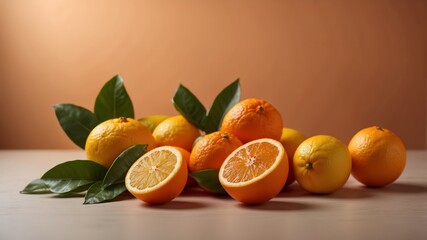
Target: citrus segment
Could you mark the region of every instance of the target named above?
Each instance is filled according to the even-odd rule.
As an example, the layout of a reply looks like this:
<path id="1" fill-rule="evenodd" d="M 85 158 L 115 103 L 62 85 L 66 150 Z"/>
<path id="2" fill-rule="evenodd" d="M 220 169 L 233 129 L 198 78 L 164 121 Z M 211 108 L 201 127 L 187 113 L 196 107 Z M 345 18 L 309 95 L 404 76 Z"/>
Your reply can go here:
<path id="1" fill-rule="evenodd" d="M 164 203 L 170 201 L 179 195 L 186 185 L 188 174 L 186 160 L 189 156 L 189 154 L 186 150 L 170 146 L 162 146 L 154 149 L 146 153 L 133 164 L 128 171 L 125 180 L 126 187 L 130 193 L 134 195 L 137 198 L 149 203 Z"/>
<path id="2" fill-rule="evenodd" d="M 263 138 L 246 143 L 235 150 L 228 156 L 222 165 L 219 172 L 219 179 L 221 184 L 228 194 L 235 199 L 241 202 L 249 204 L 258 204 L 266 202 L 278 194 L 284 186 L 289 171 L 286 152 L 282 145 L 279 141 L 273 139 Z"/>

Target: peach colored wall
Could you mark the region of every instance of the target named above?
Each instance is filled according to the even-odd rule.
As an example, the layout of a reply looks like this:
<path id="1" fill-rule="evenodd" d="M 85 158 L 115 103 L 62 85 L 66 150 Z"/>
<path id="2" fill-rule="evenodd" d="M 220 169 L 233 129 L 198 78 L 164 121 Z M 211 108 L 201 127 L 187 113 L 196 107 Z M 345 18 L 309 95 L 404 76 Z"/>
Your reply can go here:
<path id="1" fill-rule="evenodd" d="M 241 81 L 243 98 L 254 97 L 266 99 L 281 111 L 286 126 L 296 128 L 308 136 L 316 134 L 328 134 L 336 136 L 345 142 L 359 129 L 373 125 L 381 125 L 391 129 L 401 136 L 409 148 L 425 148 L 427 132 L 427 6 L 426 1 L 199 1 L 158 1 L 44 0 L 1 0 L 0 5 L 0 105 L 1 109 L 0 128 L 0 148 L 76 148 L 61 130 L 52 107 L 54 103 L 73 103 L 92 109 L 96 95 L 104 83 L 117 73 L 121 73 L 134 104 L 137 117 L 154 114 L 175 114 L 171 99 L 179 83 L 186 85 L 207 105 L 211 104 L 215 94 L 232 81 L 239 77 Z"/>

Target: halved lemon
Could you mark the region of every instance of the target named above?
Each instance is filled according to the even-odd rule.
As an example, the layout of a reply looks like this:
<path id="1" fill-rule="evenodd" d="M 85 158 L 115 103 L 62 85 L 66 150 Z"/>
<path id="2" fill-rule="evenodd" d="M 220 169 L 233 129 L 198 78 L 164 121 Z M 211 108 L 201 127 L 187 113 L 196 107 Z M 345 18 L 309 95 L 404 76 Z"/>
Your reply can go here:
<path id="1" fill-rule="evenodd" d="M 251 141 L 241 146 L 232 152 L 226 159 L 222 165 L 219 172 L 219 181 L 228 194 L 233 198 L 243 203 L 250 204 L 260 204 L 268 201 L 279 194 L 285 183 L 289 172 L 289 166 L 286 151 L 280 142 L 275 139 L 264 138 Z"/>
<path id="2" fill-rule="evenodd" d="M 185 150 L 178 147 L 166 146 L 162 146 L 149 151 L 136 161 L 129 169 L 125 179 L 125 184 L 128 191 L 137 198 L 147 203 L 158 204 L 169 202 L 179 195 L 185 187 L 188 175 L 187 160 L 190 154 Z"/>

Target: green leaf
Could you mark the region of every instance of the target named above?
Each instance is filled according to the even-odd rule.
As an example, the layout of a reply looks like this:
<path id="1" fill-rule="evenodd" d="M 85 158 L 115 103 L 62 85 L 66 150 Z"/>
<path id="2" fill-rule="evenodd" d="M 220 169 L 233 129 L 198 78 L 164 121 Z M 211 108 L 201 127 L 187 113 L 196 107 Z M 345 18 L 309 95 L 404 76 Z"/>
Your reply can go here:
<path id="1" fill-rule="evenodd" d="M 200 129 L 204 130 L 204 126 L 206 119 L 206 110 L 204 106 L 190 90 L 181 84 L 180 84 L 172 100 L 173 103 L 176 110 L 180 113 L 190 122 Z"/>
<path id="2" fill-rule="evenodd" d="M 102 187 L 105 188 L 111 185 L 118 183 L 123 183 L 126 175 L 129 169 L 135 161 L 141 157 L 146 151 L 148 145 L 134 145 L 123 151 L 115 160 L 107 172 L 102 183 Z"/>
<path id="3" fill-rule="evenodd" d="M 32 193 L 43 193 L 49 190 L 49 187 L 45 184 L 43 180 L 39 179 L 36 179 L 32 181 L 19 193 L 27 194 Z"/>
<path id="4" fill-rule="evenodd" d="M 42 179 L 43 183 L 48 186 L 50 191 L 54 193 L 61 193 L 59 194 L 68 193 L 75 193 L 84 191 L 88 189 L 95 181 L 87 180 L 82 180 L 62 179 Z"/>
<path id="5" fill-rule="evenodd" d="M 219 181 L 218 177 L 219 171 L 220 170 L 214 169 L 206 169 L 208 170 L 203 170 L 190 173 L 190 176 L 194 178 L 198 184 L 209 190 L 214 193 L 225 194 L 227 194 L 226 193 Z"/>
<path id="6" fill-rule="evenodd" d="M 97 122 L 95 115 L 90 111 L 82 107 L 71 104 L 55 104 L 54 107 L 56 116 L 62 128 L 69 138 L 78 146 L 83 149 L 85 148 L 85 144 L 87 137 L 92 129 L 96 126 Z"/>
<path id="7" fill-rule="evenodd" d="M 44 184 L 48 186 L 50 191 L 57 193 L 80 192 L 86 190 L 89 186 L 95 182 L 103 179 L 105 175 L 107 170 L 101 165 L 92 161 L 86 160 L 75 160 L 71 161 L 68 161 L 57 165 L 46 172 L 40 179 L 43 180 Z"/>
<path id="8" fill-rule="evenodd" d="M 99 123 L 109 119 L 120 117 L 125 117 L 134 118 L 134 111 L 132 102 L 124 86 L 123 80 L 120 75 L 116 75 L 103 86 L 96 99 L 94 109 L 95 115 Z"/>
<path id="9" fill-rule="evenodd" d="M 225 88 L 218 94 L 213 103 L 207 115 L 206 125 L 204 130 L 208 134 L 219 130 L 221 125 L 222 120 L 224 116 L 230 108 L 240 101 L 240 89 L 239 78 Z"/>
<path id="10" fill-rule="evenodd" d="M 90 204 L 101 203 L 115 198 L 127 190 L 125 184 L 123 183 L 114 184 L 108 187 L 104 188 L 102 186 L 102 181 L 97 181 L 99 182 L 94 183 L 88 190 L 85 196 L 84 204 Z"/>

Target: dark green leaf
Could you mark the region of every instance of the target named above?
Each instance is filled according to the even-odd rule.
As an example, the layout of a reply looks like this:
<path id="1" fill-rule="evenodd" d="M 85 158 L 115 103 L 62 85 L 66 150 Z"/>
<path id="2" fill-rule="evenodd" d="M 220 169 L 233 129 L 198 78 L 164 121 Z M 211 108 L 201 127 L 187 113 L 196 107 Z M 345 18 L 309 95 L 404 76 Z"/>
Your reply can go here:
<path id="1" fill-rule="evenodd" d="M 190 173 L 191 177 L 193 177 L 200 185 L 214 193 L 226 194 L 224 193 L 226 193 L 219 181 L 218 177 L 219 171 L 220 170 L 214 169 L 206 169 L 208 170 L 203 170 Z"/>
<path id="2" fill-rule="evenodd" d="M 101 181 L 94 183 L 88 190 L 86 194 L 84 204 L 90 204 L 101 203 L 110 200 L 114 199 L 122 193 L 126 191 L 126 187 L 124 183 L 121 183 L 115 184 L 105 188 L 102 187 L 102 181 Z"/>
<path id="3" fill-rule="evenodd" d="M 134 145 L 123 151 L 115 160 L 107 172 L 102 183 L 102 187 L 105 188 L 111 185 L 118 183 L 123 183 L 127 172 L 134 162 L 142 156 L 146 151 L 147 145 Z"/>
<path id="4" fill-rule="evenodd" d="M 209 110 L 207 117 L 205 128 L 205 132 L 208 134 L 219 130 L 221 125 L 222 120 L 224 116 L 230 108 L 240 101 L 240 89 L 239 78 L 225 88 L 218 94 Z"/>
<path id="5" fill-rule="evenodd" d="M 78 146 L 83 149 L 85 148 L 85 144 L 87 137 L 92 129 L 96 126 L 97 121 L 95 115 L 90 111 L 82 107 L 71 104 L 55 104 L 54 107 L 56 116 L 62 128 L 69 138 Z"/>
<path id="6" fill-rule="evenodd" d="M 46 186 L 48 186 L 50 191 L 54 193 L 72 193 L 81 192 L 86 190 L 96 181 L 88 180 L 82 180 L 62 179 L 42 179 L 42 180 Z"/>
<path id="7" fill-rule="evenodd" d="M 125 117 L 134 118 L 134 111 L 132 102 L 124 86 L 123 80 L 120 75 L 116 75 L 103 86 L 96 99 L 95 104 L 94 110 L 96 118 L 100 122 L 110 119 L 120 117 Z"/>
<path id="8" fill-rule="evenodd" d="M 191 91 L 181 84 L 180 84 L 172 100 L 173 104 L 177 111 L 183 115 L 188 121 L 194 124 L 198 128 L 203 130 L 206 119 L 206 110 L 203 105 Z"/>
<path id="9" fill-rule="evenodd" d="M 26 186 L 20 193 L 26 194 L 31 193 L 43 193 L 49 190 L 49 187 L 42 181 L 44 180 L 39 179 L 35 179 Z"/>
<path id="10" fill-rule="evenodd" d="M 103 179 L 107 171 L 103 166 L 99 164 L 92 161 L 86 160 L 74 160 L 72 161 L 68 161 L 57 165 L 46 172 L 41 178 L 46 185 L 48 186 L 50 191 L 57 193 L 78 192 L 86 190 L 93 182 L 99 181 Z"/>

